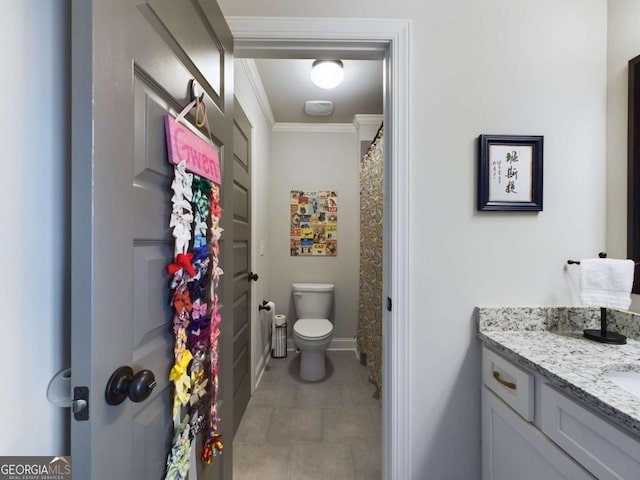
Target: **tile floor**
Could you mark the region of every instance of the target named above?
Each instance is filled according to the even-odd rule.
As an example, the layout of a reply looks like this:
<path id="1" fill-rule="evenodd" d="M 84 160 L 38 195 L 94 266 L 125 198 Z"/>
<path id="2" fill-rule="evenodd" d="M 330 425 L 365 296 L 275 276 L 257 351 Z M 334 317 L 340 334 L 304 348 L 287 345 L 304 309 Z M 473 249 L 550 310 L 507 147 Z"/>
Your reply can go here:
<path id="1" fill-rule="evenodd" d="M 327 355 L 327 376 L 322 382 L 305 382 L 299 378 L 299 356 L 293 351 L 284 359 L 271 358 L 256 391 L 249 404 L 234 439 L 233 480 L 313 480 L 320 479 L 343 480 L 381 480 L 381 427 L 382 413 L 377 399 L 373 398 L 375 387 L 368 382 L 368 370 L 358 362 L 354 352 L 330 351 Z"/>

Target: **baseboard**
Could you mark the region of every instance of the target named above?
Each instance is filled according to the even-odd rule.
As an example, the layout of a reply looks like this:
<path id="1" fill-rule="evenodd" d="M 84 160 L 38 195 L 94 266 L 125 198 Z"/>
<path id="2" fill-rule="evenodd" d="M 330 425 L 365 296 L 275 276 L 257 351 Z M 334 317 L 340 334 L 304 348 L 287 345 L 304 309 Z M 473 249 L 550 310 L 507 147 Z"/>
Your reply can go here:
<path id="1" fill-rule="evenodd" d="M 328 350 L 344 350 L 355 351 L 357 347 L 357 342 L 355 338 L 346 337 L 348 338 L 333 338 L 329 346 Z"/>
<path id="2" fill-rule="evenodd" d="M 357 347 L 357 342 L 355 338 L 347 337 L 343 338 L 333 338 L 327 350 L 342 351 L 344 350 L 349 351 L 356 351 Z M 296 346 L 292 338 L 287 338 L 287 351 L 296 351 Z"/>
<path id="3" fill-rule="evenodd" d="M 259 360 L 255 370 L 255 377 L 256 379 L 254 391 L 258 386 L 268 361 L 269 357 L 271 351 L 270 344 L 267 344 Z M 253 395 L 253 390 L 252 393 Z"/>

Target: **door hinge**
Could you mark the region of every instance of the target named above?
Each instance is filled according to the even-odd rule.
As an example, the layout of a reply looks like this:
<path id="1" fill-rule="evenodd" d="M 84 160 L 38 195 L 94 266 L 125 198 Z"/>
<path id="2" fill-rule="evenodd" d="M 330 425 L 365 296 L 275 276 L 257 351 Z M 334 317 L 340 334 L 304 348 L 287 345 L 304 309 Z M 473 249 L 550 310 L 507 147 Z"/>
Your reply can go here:
<path id="1" fill-rule="evenodd" d="M 386 303 L 386 307 L 387 311 L 391 312 L 392 310 L 392 299 L 389 297 L 387 297 Z"/>
<path id="2" fill-rule="evenodd" d="M 74 396 L 71 405 L 75 421 L 85 421 L 89 420 L 89 391 L 88 387 L 84 386 L 74 387 Z"/>

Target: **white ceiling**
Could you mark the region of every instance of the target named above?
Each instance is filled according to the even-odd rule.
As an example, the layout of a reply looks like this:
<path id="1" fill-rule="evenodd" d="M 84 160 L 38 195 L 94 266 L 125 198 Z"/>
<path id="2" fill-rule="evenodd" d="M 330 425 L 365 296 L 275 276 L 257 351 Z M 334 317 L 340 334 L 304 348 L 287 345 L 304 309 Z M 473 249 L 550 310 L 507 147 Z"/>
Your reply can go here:
<path id="1" fill-rule="evenodd" d="M 355 114 L 383 114 L 383 62 L 372 60 L 342 60 L 344 65 L 344 80 L 340 86 L 330 90 L 325 90 L 315 86 L 309 78 L 313 59 L 255 59 L 255 63 L 269 101 L 276 122 L 293 123 L 352 123 Z M 304 103 L 308 100 L 328 100 L 333 102 L 333 114 L 325 116 L 310 116 L 304 113 Z"/>

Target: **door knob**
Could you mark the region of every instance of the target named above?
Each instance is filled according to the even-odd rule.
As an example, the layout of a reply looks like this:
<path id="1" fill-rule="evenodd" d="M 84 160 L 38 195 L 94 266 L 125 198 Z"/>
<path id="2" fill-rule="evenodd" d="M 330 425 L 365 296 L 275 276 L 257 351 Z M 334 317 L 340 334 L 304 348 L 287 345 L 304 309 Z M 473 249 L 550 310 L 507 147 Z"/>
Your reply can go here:
<path id="1" fill-rule="evenodd" d="M 127 366 L 121 366 L 112 374 L 107 384 L 105 392 L 105 399 L 109 405 L 118 405 L 125 401 L 127 397 L 134 402 L 141 402 L 147 399 L 157 384 L 153 372 L 149 370 L 142 370 L 134 375 L 132 369 Z"/>
<path id="2" fill-rule="evenodd" d="M 248 276 L 248 280 L 251 281 L 258 281 L 259 277 L 257 273 L 251 272 L 249 272 Z"/>

